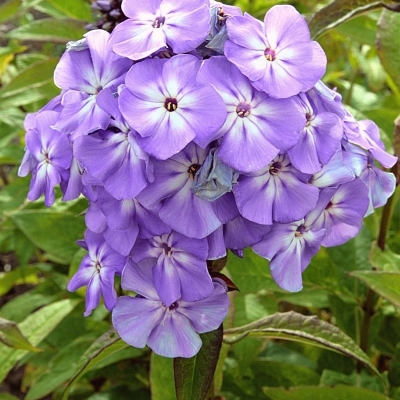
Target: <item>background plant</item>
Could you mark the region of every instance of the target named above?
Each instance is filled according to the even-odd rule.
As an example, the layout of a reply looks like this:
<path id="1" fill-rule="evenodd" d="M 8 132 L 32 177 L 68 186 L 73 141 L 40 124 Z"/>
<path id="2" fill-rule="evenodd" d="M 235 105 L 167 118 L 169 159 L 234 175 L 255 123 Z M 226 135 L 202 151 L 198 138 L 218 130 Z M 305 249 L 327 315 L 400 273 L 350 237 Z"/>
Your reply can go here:
<path id="1" fill-rule="evenodd" d="M 26 113 L 37 111 L 60 91 L 53 85 L 53 72 L 67 41 L 76 40 L 86 31 L 85 24 L 94 21 L 88 2 L 80 0 L 13 1 L 0 4 L 1 41 L 0 56 L 0 172 L 2 188 L 0 195 L 1 221 L 0 242 L 3 271 L 0 276 L 0 341 L 0 377 L 3 382 L 0 397 L 33 399 L 50 398 L 93 399 L 134 398 L 175 399 L 173 361 L 127 346 L 110 329 L 109 313 L 103 308 L 98 309 L 87 319 L 82 318 L 84 293 L 70 294 L 65 288 L 84 254 L 75 244 L 75 240 L 83 235 L 84 223 L 80 214 L 86 209 L 86 201 L 58 202 L 49 210 L 40 202 L 26 202 L 29 179 L 15 178 L 23 153 L 23 121 Z M 241 291 L 232 296 L 231 312 L 225 322 L 225 338 L 209 398 L 214 394 L 229 399 L 272 399 L 330 397 L 352 399 L 400 398 L 399 358 L 400 250 L 400 212 L 398 190 L 386 206 L 366 219 L 363 229 L 357 237 L 342 247 L 321 250 L 303 276 L 304 289 L 296 294 L 284 292 L 271 279 L 266 261 L 248 251 L 243 261 L 229 255 L 226 269 Z M 377 123 L 388 151 L 399 155 L 399 126 L 394 125 L 400 106 L 400 58 L 399 54 L 400 16 L 395 11 L 399 4 L 379 1 L 281 2 L 292 4 L 307 17 L 312 32 L 328 55 L 328 70 L 323 81 L 331 87 L 337 87 L 347 105 L 356 118 L 370 118 Z M 213 348 L 218 344 L 212 333 L 203 338 L 205 350 L 194 360 L 175 361 L 178 399 L 200 398 L 205 386 L 203 369 L 212 362 Z M 234 3 L 260 19 L 267 10 L 278 1 L 236 1 Z"/>

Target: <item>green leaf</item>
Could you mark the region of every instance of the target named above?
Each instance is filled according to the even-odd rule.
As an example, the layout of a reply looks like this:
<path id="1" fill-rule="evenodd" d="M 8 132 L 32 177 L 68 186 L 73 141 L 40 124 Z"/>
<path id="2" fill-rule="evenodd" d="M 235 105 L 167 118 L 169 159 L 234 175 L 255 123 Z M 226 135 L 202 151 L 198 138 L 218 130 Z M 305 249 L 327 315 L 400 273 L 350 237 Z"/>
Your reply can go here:
<path id="1" fill-rule="evenodd" d="M 37 274 L 38 270 L 34 267 L 30 266 L 28 267 L 18 267 L 8 272 L 0 272 L 0 296 L 6 293 L 16 284 L 37 282 Z"/>
<path id="2" fill-rule="evenodd" d="M 397 254 L 392 251 L 386 246 L 384 251 L 381 250 L 378 245 L 374 242 L 371 250 L 370 257 L 370 261 L 373 266 L 380 271 L 387 272 L 400 272 L 400 254 Z"/>
<path id="3" fill-rule="evenodd" d="M 400 13 L 393 12 L 388 10 L 383 10 L 378 22 L 377 38 L 377 42 L 376 42 L 378 54 L 386 71 L 391 77 L 400 89 L 400 53 L 399 48 L 400 26 Z"/>
<path id="4" fill-rule="evenodd" d="M 48 0 L 48 3 L 63 14 L 66 17 L 86 21 L 91 21 L 92 17 L 91 9 L 89 2 L 84 2 L 81 0 L 68 0 L 68 3 L 64 0 Z"/>
<path id="5" fill-rule="evenodd" d="M 383 393 L 384 389 L 382 383 L 377 376 L 372 376 L 364 370 L 359 373 L 355 371 L 350 375 L 347 375 L 341 372 L 326 369 L 323 372 L 320 379 L 320 386 L 333 387 L 331 386 L 343 385 L 364 387 L 364 388 Z"/>
<path id="6" fill-rule="evenodd" d="M 179 357 L 174 359 L 174 372 L 176 392 L 178 400 L 184 400 L 188 399 L 195 400 L 204 400 L 211 385 L 218 360 L 222 343 L 223 329 L 221 325 L 218 329 L 201 335 L 203 344 L 199 351 L 194 357 L 188 358 L 183 358 Z M 210 398 L 215 398 L 212 393 Z"/>
<path id="7" fill-rule="evenodd" d="M 367 44 L 373 47 L 375 46 L 376 26 L 376 21 L 368 15 L 362 15 L 341 24 L 335 28 L 335 31 L 340 33 L 351 39 L 353 41 L 363 44 Z"/>
<path id="8" fill-rule="evenodd" d="M 22 0 L 22 4 L 21 11 L 27 11 L 27 10 L 36 6 L 42 2 L 44 1 L 42 0 Z"/>
<path id="9" fill-rule="evenodd" d="M 357 345 L 351 338 L 335 326 L 319 319 L 315 316 L 305 316 L 301 314 L 292 311 L 285 313 L 277 313 L 241 327 L 226 330 L 224 334 L 224 341 L 227 343 L 233 343 L 247 336 L 251 336 L 268 338 L 283 339 L 310 344 L 340 353 L 350 357 L 370 368 L 379 376 L 381 376 L 369 358 Z"/>
<path id="10" fill-rule="evenodd" d="M 22 126 L 23 121 L 25 117 L 25 113 L 21 110 L 15 107 L 9 107 L 7 108 L 1 108 L 0 117 L 0 122 L 3 122 L 8 125 L 13 126 Z"/>
<path id="11" fill-rule="evenodd" d="M 2 317 L 19 322 L 23 321 L 30 313 L 39 308 L 62 299 L 63 294 L 58 286 L 54 284 L 51 275 L 47 279 L 32 289 L 10 300 L 0 309 L 0 313 Z M 35 273 L 37 275 L 37 269 Z"/>
<path id="12" fill-rule="evenodd" d="M 264 393 L 272 400 L 294 400 L 292 399 L 301 400 L 336 400 L 340 399 L 351 400 L 389 400 L 389 398 L 377 392 L 362 388 L 346 386 L 338 386 L 334 387 L 304 387 L 287 389 L 277 388 L 265 388 Z"/>
<path id="13" fill-rule="evenodd" d="M 350 273 L 350 275 L 360 280 L 373 290 L 392 303 L 398 307 L 400 306 L 400 273 L 398 272 L 365 271 L 355 271 Z"/>
<path id="14" fill-rule="evenodd" d="M 10 213 L 10 217 L 21 231 L 38 247 L 46 251 L 49 258 L 57 262 L 65 264 L 69 264 L 72 260 L 78 248 L 75 242 L 78 238 L 82 237 L 85 228 L 84 219 L 68 211 L 58 212 L 43 210 L 27 210 L 20 212 Z"/>
<path id="15" fill-rule="evenodd" d="M 19 329 L 17 324 L 15 322 L 0 318 L 0 342 L 4 343 L 7 346 L 12 348 L 25 350 L 37 352 L 40 350 L 30 344 L 28 340 L 24 337 Z"/>
<path id="16" fill-rule="evenodd" d="M 74 367 L 82 355 L 92 342 L 92 337 L 79 337 L 68 345 L 64 347 L 49 361 L 47 370 L 44 371 L 34 382 L 31 386 L 24 400 L 37 400 L 49 394 L 62 384 L 71 378 L 74 372 Z"/>
<path id="17" fill-rule="evenodd" d="M 14 18 L 16 13 L 18 10 L 21 4 L 21 0 L 10 0 L 0 5 L 0 23 L 1 23 L 11 18 Z"/>
<path id="18" fill-rule="evenodd" d="M 48 41 L 58 43 L 65 43 L 72 40 L 77 40 L 81 38 L 86 31 L 84 28 L 85 23 L 81 21 L 66 19 L 45 18 L 45 19 L 36 20 L 28 24 L 23 25 L 16 28 L 7 33 L 6 37 L 10 39 L 37 41 Z"/>
<path id="19" fill-rule="evenodd" d="M 0 149 L 0 164 L 19 165 L 21 162 L 22 158 L 24 154 L 23 149 L 20 147 L 12 144 L 6 148 Z"/>
<path id="20" fill-rule="evenodd" d="M 249 249 L 245 249 L 245 254 L 243 259 L 238 257 L 232 253 L 229 252 L 227 264 L 226 266 L 231 276 L 233 281 L 238 288 L 241 294 L 252 293 L 259 291 L 257 290 L 268 289 L 281 291 L 271 277 L 267 260 L 259 256 Z"/>
<path id="21" fill-rule="evenodd" d="M 37 346 L 62 320 L 65 316 L 69 314 L 72 310 L 80 301 L 75 300 L 65 299 L 42 308 L 27 317 L 23 322 L 19 324 L 19 328 L 22 334 L 33 346 Z M 18 350 L 7 347 L 0 343 L 0 382 L 2 382 L 14 365 L 27 354 L 27 350 Z"/>
<path id="22" fill-rule="evenodd" d="M 0 393 L 0 400 L 19 400 L 19 398 L 9 394 L 5 393 Z"/>
<path id="23" fill-rule="evenodd" d="M 151 396 L 152 400 L 176 400 L 176 395 L 174 382 L 173 363 L 173 359 L 160 356 L 152 352 L 151 356 L 150 367 L 150 385 L 152 397 Z"/>
<path id="24" fill-rule="evenodd" d="M 309 22 L 309 26 L 312 38 L 315 39 L 323 33 L 356 16 L 361 14 L 381 7 L 382 6 L 381 1 L 373 0 L 336 0 L 324 7 L 315 14 Z"/>
<path id="25" fill-rule="evenodd" d="M 282 295 L 277 296 L 279 302 L 286 302 L 292 304 L 297 305 L 311 309 L 316 308 L 325 308 L 329 307 L 328 293 L 324 290 L 314 289 L 303 289 L 302 291 L 294 293 L 286 293 Z"/>
<path id="26" fill-rule="evenodd" d="M 311 385 L 318 385 L 319 381 L 319 374 L 316 372 L 308 368 L 301 365 L 295 365 L 283 362 L 284 358 L 282 357 L 281 361 L 255 361 L 252 366 L 252 369 L 256 375 L 256 379 L 262 386 L 283 387 L 281 386 L 287 387 Z"/>
<path id="27" fill-rule="evenodd" d="M 0 89 L 0 100 L 2 100 L 1 104 L 5 106 L 4 100 L 12 96 L 25 93 L 45 85 L 53 80 L 54 70 L 59 60 L 55 58 L 50 58 L 45 60 L 37 62 L 21 72 L 7 85 Z"/>
<path id="28" fill-rule="evenodd" d="M 116 353 L 129 347 L 119 336 L 117 332 L 113 329 L 111 329 L 96 340 L 85 352 L 78 361 L 74 372 L 64 391 L 62 399 L 64 400 L 68 399 L 69 393 L 73 384 L 85 374 L 90 371 L 107 365 L 106 359 L 111 358 Z M 143 351 L 139 349 L 135 349 L 136 355 L 140 355 Z M 133 354 L 129 353 L 130 357 L 133 358 Z M 116 361 L 114 357 L 112 361 Z"/>

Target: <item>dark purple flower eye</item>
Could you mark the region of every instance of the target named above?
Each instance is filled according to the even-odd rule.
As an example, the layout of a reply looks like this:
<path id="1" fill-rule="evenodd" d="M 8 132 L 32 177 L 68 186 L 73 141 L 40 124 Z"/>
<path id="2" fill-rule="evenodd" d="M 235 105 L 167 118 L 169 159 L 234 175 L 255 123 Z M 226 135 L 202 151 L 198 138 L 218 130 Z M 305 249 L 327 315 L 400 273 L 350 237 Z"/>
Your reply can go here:
<path id="1" fill-rule="evenodd" d="M 266 61 L 272 61 L 270 62 L 274 61 L 276 56 L 275 51 L 269 48 L 268 48 L 264 50 L 264 54 L 266 59 L 268 60 Z"/>
<path id="2" fill-rule="evenodd" d="M 164 103 L 164 106 L 167 111 L 171 112 L 176 111 L 178 107 L 178 103 L 176 99 L 174 98 L 167 98 Z"/>

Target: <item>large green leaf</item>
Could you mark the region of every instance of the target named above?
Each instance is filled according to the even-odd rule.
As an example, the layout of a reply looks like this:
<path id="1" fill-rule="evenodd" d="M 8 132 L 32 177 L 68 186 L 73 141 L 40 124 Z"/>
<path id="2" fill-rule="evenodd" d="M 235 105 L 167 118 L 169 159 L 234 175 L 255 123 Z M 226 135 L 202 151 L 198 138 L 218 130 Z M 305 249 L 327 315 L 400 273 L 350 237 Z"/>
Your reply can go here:
<path id="1" fill-rule="evenodd" d="M 264 392 L 270 400 L 316 400 L 362 400 L 391 400 L 384 395 L 377 392 L 362 388 L 346 386 L 338 386 L 336 387 L 302 387 L 289 389 L 273 388 L 266 388 Z"/>
<path id="2" fill-rule="evenodd" d="M 176 400 L 176 395 L 174 381 L 173 363 L 173 359 L 160 356 L 154 353 L 151 354 L 150 369 L 150 386 L 151 390 L 152 400 Z"/>
<path id="3" fill-rule="evenodd" d="M 18 267 L 8 272 L 0 272 L 0 297 L 6 293 L 16 284 L 37 282 L 37 275 L 38 269 L 32 266 L 27 267 Z"/>
<path id="4" fill-rule="evenodd" d="M 312 38 L 316 38 L 326 31 L 337 26 L 342 23 L 358 15 L 382 7 L 381 1 L 377 0 L 335 0 L 317 12 L 312 18 L 309 23 L 309 26 Z"/>
<path id="5" fill-rule="evenodd" d="M 383 10 L 378 22 L 377 39 L 377 50 L 382 63 L 386 71 L 391 77 L 400 89 L 400 53 L 399 49 L 400 25 L 400 13 L 393 12 L 388 10 Z"/>
<path id="6" fill-rule="evenodd" d="M 20 212 L 10 213 L 11 218 L 17 226 L 28 238 L 34 244 L 48 253 L 48 257 L 57 262 L 68 264 L 72 261 L 74 255 L 78 249 L 75 241 L 83 236 L 85 226 L 84 219 L 68 211 L 60 212 L 41 210 L 27 210 Z"/>
<path id="7" fill-rule="evenodd" d="M 271 277 L 267 260 L 259 256 L 248 248 L 245 251 L 244 259 L 240 258 L 233 254 L 229 253 L 226 266 L 231 276 L 234 283 L 242 294 L 258 292 L 258 290 L 267 289 L 281 291 Z"/>
<path id="8" fill-rule="evenodd" d="M 23 335 L 15 322 L 7 320 L 0 318 L 0 342 L 4 343 L 7 346 L 17 349 L 32 351 L 41 351 L 30 344 L 28 340 Z"/>
<path id="9" fill-rule="evenodd" d="M 223 329 L 221 325 L 218 329 L 201 335 L 203 344 L 199 352 L 194 356 L 190 358 L 183 358 L 179 357 L 174 359 L 174 371 L 176 392 L 178 400 L 184 400 L 188 399 L 195 400 L 204 400 L 211 385 L 218 360 L 222 343 Z"/>
<path id="10" fill-rule="evenodd" d="M 0 5 L 0 23 L 14 17 L 19 8 L 21 4 L 21 0 L 9 0 Z"/>
<path id="11" fill-rule="evenodd" d="M 69 314 L 79 301 L 69 299 L 65 299 L 42 308 L 28 316 L 23 322 L 19 324 L 19 328 L 22 334 L 33 346 L 37 346 L 44 338 L 48 336 L 53 329 L 60 323 L 65 316 Z M 27 350 L 18 350 L 10 348 L 0 343 L 0 381 L 1 383 L 8 373 L 13 367 L 27 352 Z"/>
<path id="12" fill-rule="evenodd" d="M 360 280 L 373 290 L 385 298 L 398 307 L 400 307 L 400 273 L 398 272 L 365 271 L 355 271 L 349 274 Z"/>
<path id="13" fill-rule="evenodd" d="M 92 15 L 90 6 L 89 2 L 84 2 L 81 0 L 68 0 L 68 2 L 64 0 L 47 0 L 49 4 L 62 13 L 66 17 L 85 21 L 89 21 L 92 19 Z"/>
<path id="14" fill-rule="evenodd" d="M 27 394 L 24 400 L 37 400 L 49 394 L 62 384 L 71 378 L 74 372 L 74 368 L 79 359 L 85 351 L 91 344 L 93 339 L 90 337 L 79 337 L 63 348 L 49 361 L 47 369 L 34 381 Z"/>
<path id="15" fill-rule="evenodd" d="M 128 358 L 126 357 L 132 358 L 141 354 L 143 350 L 132 348 L 120 338 L 117 332 L 113 329 L 111 329 L 96 340 L 85 352 L 80 358 L 76 365 L 75 371 L 73 371 L 72 377 L 65 389 L 62 399 L 64 400 L 68 399 L 69 393 L 73 384 L 85 374 L 89 371 L 108 365 L 110 361 L 114 362 L 118 360 L 114 357 L 116 353 L 121 352 L 119 359 Z M 120 351 L 124 349 L 124 353 Z M 128 353 L 127 350 L 131 350 Z"/>
<path id="16" fill-rule="evenodd" d="M 0 99 L 3 106 L 4 100 L 12 96 L 25 93 L 33 89 L 36 89 L 44 85 L 53 80 L 54 70 L 59 60 L 55 58 L 49 58 L 42 61 L 37 62 L 19 73 L 14 79 L 9 82 L 9 84 L 1 88 L 0 93 Z"/>
<path id="17" fill-rule="evenodd" d="M 370 359 L 357 345 L 353 340 L 337 327 L 319 319 L 315 316 L 306 316 L 292 311 L 285 313 L 277 313 L 241 327 L 226 330 L 224 336 L 224 341 L 228 343 L 233 343 L 247 336 L 251 336 L 268 338 L 283 339 L 310 344 L 327 349 L 332 350 L 350 357 L 367 366 L 380 376 L 379 373 Z"/>
<path id="18" fill-rule="evenodd" d="M 86 31 L 84 28 L 84 22 L 70 19 L 64 19 L 46 18 L 44 19 L 36 20 L 28 24 L 17 27 L 6 34 L 6 38 L 13 39 L 35 41 L 48 41 L 58 43 L 65 43 L 72 40 L 77 40 L 81 38 Z"/>

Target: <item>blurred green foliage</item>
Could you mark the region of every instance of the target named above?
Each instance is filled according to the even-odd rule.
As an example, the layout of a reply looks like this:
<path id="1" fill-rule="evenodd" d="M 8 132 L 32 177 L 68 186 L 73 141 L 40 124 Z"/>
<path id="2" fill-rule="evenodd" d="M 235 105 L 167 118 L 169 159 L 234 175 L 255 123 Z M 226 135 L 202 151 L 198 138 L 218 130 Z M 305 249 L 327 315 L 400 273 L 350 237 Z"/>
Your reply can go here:
<path id="1" fill-rule="evenodd" d="M 60 92 L 53 82 L 53 72 L 67 41 L 79 39 L 85 31 L 85 25 L 94 21 L 88 0 L 0 0 L 0 317 L 7 321 L 0 327 L 0 400 L 24 398 L 28 400 L 45 399 L 104 400 L 133 398 L 175 400 L 172 361 L 126 346 L 110 328 L 110 314 L 101 306 L 89 318 L 83 318 L 84 289 L 72 294 L 66 291 L 67 280 L 75 271 L 84 253 L 74 242 L 83 236 L 84 224 L 82 215 L 87 203 L 83 198 L 66 204 L 58 200 L 51 209 L 46 209 L 41 201 L 27 202 L 29 178 L 17 178 L 17 170 L 24 152 L 24 118 L 27 113 L 35 112 Z M 289 399 L 400 399 L 400 193 L 398 188 L 392 200 L 384 252 L 376 243 L 381 229 L 382 209 L 367 218 L 360 234 L 344 246 L 321 250 L 304 273 L 304 289 L 299 293 L 286 293 L 278 287 L 269 275 L 268 262 L 249 251 L 243 261 L 229 253 L 227 272 L 241 291 L 233 294 L 231 311 L 225 322 L 225 329 L 239 327 L 269 316 L 268 328 L 278 330 L 273 334 L 250 328 L 241 331 L 253 336 L 223 346 L 213 386 L 215 394 L 227 400 L 250 399 L 284 400 Z M 292 4 L 307 18 L 318 38 L 328 57 L 328 70 L 323 80 L 329 87 L 337 87 L 345 103 L 358 119 L 369 118 L 376 122 L 388 151 L 394 152 L 394 121 L 400 112 L 400 14 L 385 9 L 376 1 L 323 1 L 229 0 L 229 4 L 237 5 L 261 20 L 270 7 L 276 4 Z M 277 312 L 294 312 L 299 322 L 295 327 L 273 316 Z M 303 325 L 312 314 L 319 322 L 306 341 L 302 336 L 306 331 Z M 6 326 L 7 334 L 26 341 L 23 348 L 13 348 L 4 338 Z M 336 12 L 324 10 L 327 4 L 336 6 Z M 336 326 L 327 329 L 327 322 Z"/>

